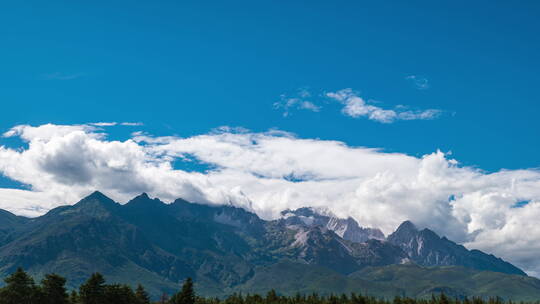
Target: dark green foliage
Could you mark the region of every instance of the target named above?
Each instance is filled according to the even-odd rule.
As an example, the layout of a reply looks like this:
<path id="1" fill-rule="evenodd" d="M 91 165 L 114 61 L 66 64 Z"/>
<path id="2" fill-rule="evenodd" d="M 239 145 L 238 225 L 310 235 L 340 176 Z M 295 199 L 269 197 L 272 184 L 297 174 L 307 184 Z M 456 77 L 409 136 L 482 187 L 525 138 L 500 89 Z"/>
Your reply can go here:
<path id="1" fill-rule="evenodd" d="M 99 303 L 103 304 L 132 304 L 136 302 L 136 298 L 134 292 L 129 286 L 120 284 L 112 284 L 110 285 L 105 285 L 104 292 L 104 301 Z"/>
<path id="2" fill-rule="evenodd" d="M 137 298 L 131 287 L 121 284 L 105 284 L 105 279 L 100 273 L 94 273 L 84 284 L 80 286 L 78 300 L 82 304 L 130 304 L 137 303 Z"/>
<path id="3" fill-rule="evenodd" d="M 94 273 L 84 284 L 80 286 L 79 292 L 79 296 L 81 304 L 103 304 L 105 301 L 105 280 L 102 275 L 98 273 Z"/>
<path id="4" fill-rule="evenodd" d="M 80 286 L 80 294 L 73 290 L 68 297 L 64 286 L 66 282 L 64 278 L 55 274 L 46 275 L 39 286 L 34 285 L 34 280 L 21 269 L 18 270 L 5 279 L 6 285 L 0 291 L 0 304 L 81 304 L 85 303 L 104 304 L 152 304 L 143 286 L 139 284 L 134 292 L 129 286 L 120 284 L 105 284 L 105 279 L 98 273 L 93 274 L 85 283 Z M 426 298 L 414 298 L 402 296 L 395 296 L 392 301 L 385 298 L 353 293 L 349 295 L 344 293 L 338 294 L 321 295 L 317 293 L 306 294 L 298 293 L 291 296 L 285 296 L 271 288 L 264 297 L 256 294 L 244 294 L 235 293 L 223 299 L 215 298 L 197 297 L 192 279 L 188 278 L 184 282 L 182 289 L 169 300 L 164 293 L 157 303 L 166 304 L 516 304 L 511 301 L 506 301 L 499 297 L 483 297 L 462 298 L 450 296 L 444 293 L 432 294 Z M 520 304 L 540 304 L 540 298 L 527 302 L 520 302 Z"/>
<path id="5" fill-rule="evenodd" d="M 150 298 L 144 287 L 140 284 L 139 283 L 135 291 L 135 299 L 137 304 L 150 304 Z"/>
<path id="6" fill-rule="evenodd" d="M 5 279 L 6 286 L 0 290 L 0 304 L 32 304 L 37 302 L 38 294 L 38 290 L 35 285 L 33 279 L 25 272 L 19 267 L 16 272 L 15 272 Z"/>
<path id="7" fill-rule="evenodd" d="M 195 292 L 193 287 L 193 283 L 192 279 L 188 277 L 185 281 L 180 292 L 176 293 L 170 300 L 170 304 L 195 304 L 196 296 L 195 297 Z"/>
<path id="8" fill-rule="evenodd" d="M 434 295 L 429 299 L 417 299 L 398 296 L 391 300 L 353 293 L 349 295 L 345 294 L 337 295 L 332 294 L 327 296 L 321 296 L 316 293 L 307 295 L 303 294 L 297 294 L 293 296 L 283 296 L 271 289 L 264 298 L 258 295 L 250 295 L 234 294 L 222 300 L 214 298 L 197 298 L 197 304 L 506 304 L 515 304 L 511 301 L 505 302 L 499 297 L 483 299 L 484 298 L 463 299 L 451 298 L 444 294 Z M 540 303 L 540 301 L 536 301 L 535 304 Z M 519 304 L 524 304 L 524 301 Z"/>
<path id="9" fill-rule="evenodd" d="M 74 289 L 73 292 L 72 290 L 69 296 L 69 303 L 73 304 L 77 304 L 81 302 L 80 301 L 78 294 Z"/>
<path id="10" fill-rule="evenodd" d="M 516 275 L 510 275 L 501 273 L 475 270 L 462 267 L 423 267 L 412 265 L 392 265 L 381 267 L 367 267 L 360 271 L 350 275 L 349 278 L 360 278 L 373 284 L 395 286 L 402 290 L 402 295 L 418 298 L 428 298 L 433 294 L 439 294 L 443 293 L 447 296 L 453 298 L 461 298 L 477 296 L 485 298 L 499 296 L 509 300 L 526 301 L 535 301 L 540 299 L 540 280 L 535 278 Z M 394 296 L 395 294 L 384 296 Z"/>
<path id="11" fill-rule="evenodd" d="M 66 279 L 56 274 L 47 274 L 41 282 L 40 296 L 42 299 L 41 304 L 69 304 L 69 298 L 65 287 Z"/>

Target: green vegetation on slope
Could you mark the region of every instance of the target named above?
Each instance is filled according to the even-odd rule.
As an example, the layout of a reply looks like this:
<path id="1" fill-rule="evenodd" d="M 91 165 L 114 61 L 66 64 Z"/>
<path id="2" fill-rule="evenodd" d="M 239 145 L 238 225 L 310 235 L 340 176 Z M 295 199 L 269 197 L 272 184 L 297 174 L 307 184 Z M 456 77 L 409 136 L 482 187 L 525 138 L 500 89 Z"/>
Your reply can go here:
<path id="1" fill-rule="evenodd" d="M 507 299 L 529 301 L 535 301 L 540 299 L 540 280 L 532 277 L 499 273 L 500 272 L 481 271 L 457 266 L 435 267 L 421 267 L 417 265 L 411 264 L 409 265 L 391 265 L 380 267 L 367 267 L 349 276 L 353 278 L 359 278 L 383 285 L 397 287 L 404 291 L 403 295 L 411 297 L 429 297 L 434 293 L 443 292 L 454 297 L 463 298 L 469 296 L 487 297 L 498 296 Z"/>
<path id="2" fill-rule="evenodd" d="M 444 292 L 455 297 L 474 296 L 499 296 L 514 300 L 533 300 L 539 298 L 540 285 L 538 280 L 530 277 L 512 275 L 513 271 L 498 273 L 486 272 L 479 268 L 483 263 L 469 269 L 457 267 L 424 268 L 398 264 L 410 257 L 402 248 L 413 249 L 402 244 L 417 244 L 420 237 L 425 251 L 417 258 L 433 264 L 430 257 L 436 256 L 449 263 L 457 258 L 476 254 L 425 230 L 419 231 L 410 223 L 404 223 L 392 237 L 394 244 L 389 241 L 371 240 L 361 243 L 346 240 L 325 227 L 304 225 L 301 220 L 292 218 L 264 221 L 254 214 L 231 206 L 207 206 L 178 200 L 168 205 L 142 194 L 124 205 L 118 204 L 97 191 L 73 206 L 59 207 L 40 217 L 30 220 L 0 211 L 0 241 L 0 271 L 0 276 L 7 276 L 21 266 L 39 281 L 48 273 L 56 273 L 67 278 L 66 287 L 76 289 L 93 273 L 102 273 L 110 282 L 131 285 L 140 282 L 152 296 L 157 297 L 164 293 L 172 294 L 187 277 L 192 277 L 200 295 L 224 297 L 236 292 L 264 294 L 273 288 L 286 295 L 317 292 L 322 295 L 355 292 L 380 297 L 391 298 L 395 296 L 428 297 L 433 293 Z M 480 253 L 483 261 L 498 261 L 499 266 L 490 268 L 496 272 L 511 264 Z"/>
<path id="3" fill-rule="evenodd" d="M 234 289 L 235 292 L 264 294 L 272 289 L 279 290 L 280 294 L 291 295 L 298 293 L 304 294 L 317 293 L 324 295 L 343 293 L 348 294 L 354 292 L 380 297 L 384 296 L 401 294 L 401 291 L 397 288 L 381 284 L 370 282 L 362 279 L 350 278 L 325 267 L 283 261 L 272 265 L 263 267 L 256 270 L 254 277 L 244 284 Z"/>
<path id="4" fill-rule="evenodd" d="M 199 297 L 195 291 L 196 287 L 190 277 L 185 280 L 180 290 L 168 295 L 164 293 L 153 302 L 143 286 L 139 284 L 134 291 L 129 285 L 117 284 L 106 284 L 105 278 L 100 273 L 94 273 L 77 289 L 70 292 L 65 288 L 66 279 L 55 274 L 46 274 L 39 284 L 36 284 L 32 278 L 20 268 L 5 279 L 6 286 L 0 288 L 0 304 L 149 304 L 153 303 L 168 304 L 495 304 L 514 303 L 510 301 L 506 302 L 500 297 L 483 298 L 479 297 L 469 297 L 460 298 L 447 295 L 444 291 L 434 292 L 427 298 L 416 298 L 395 296 L 391 299 L 355 293 L 343 293 L 339 296 L 334 294 L 325 295 L 314 292 L 307 294 L 297 293 L 293 295 L 286 296 L 272 289 L 267 291 L 265 295 L 234 293 L 224 299 Z M 279 275 L 288 270 L 293 272 L 304 270 L 299 266 L 283 263 L 277 268 L 284 267 L 288 269 L 277 270 Z M 325 281 L 320 283 L 336 286 L 347 283 L 338 278 L 331 276 Z M 307 279 L 313 272 L 299 275 L 297 279 Z M 325 270 L 321 269 L 322 275 L 330 275 Z M 353 286 L 342 286 L 344 291 Z M 386 271 L 385 277 L 390 272 Z M 319 286 L 324 289 L 324 285 Z M 536 304 L 540 303 L 537 299 Z"/>

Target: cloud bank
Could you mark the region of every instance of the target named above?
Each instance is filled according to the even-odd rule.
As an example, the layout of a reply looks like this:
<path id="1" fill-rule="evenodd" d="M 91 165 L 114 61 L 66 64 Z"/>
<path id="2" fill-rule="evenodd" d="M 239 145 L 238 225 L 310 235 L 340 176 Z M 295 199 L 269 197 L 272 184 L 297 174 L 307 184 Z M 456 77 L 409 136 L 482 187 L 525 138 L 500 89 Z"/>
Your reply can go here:
<path id="1" fill-rule="evenodd" d="M 252 133 L 245 129 L 221 128 L 210 133 L 191 137 L 155 137 L 139 132 L 126 141 L 111 140 L 103 129 L 92 125 L 46 125 L 37 126 L 19 125 L 4 133 L 4 137 L 17 137 L 27 143 L 27 147 L 15 148 L 0 146 L 0 174 L 29 186 L 28 190 L 0 188 L 0 207 L 18 214 L 35 216 L 57 206 L 75 202 L 96 188 L 122 203 L 143 191 L 169 202 L 180 197 L 191 201 L 209 204 L 233 204 L 255 212 L 265 218 L 275 218 L 280 210 L 305 206 L 326 207 L 341 216 L 353 216 L 364 226 L 380 227 L 387 235 L 402 221 L 408 219 L 466 245 L 498 255 L 535 275 L 540 275 L 540 261 L 536 258 L 540 248 L 540 226 L 536 223 L 540 215 L 540 172 L 536 170 L 505 170 L 489 173 L 463 166 L 440 151 L 418 157 L 397 153 L 386 153 L 376 149 L 348 146 L 342 142 L 300 138 L 283 131 Z M 211 167 L 206 172 L 190 172 L 178 169 L 178 164 L 196 161 Z"/>

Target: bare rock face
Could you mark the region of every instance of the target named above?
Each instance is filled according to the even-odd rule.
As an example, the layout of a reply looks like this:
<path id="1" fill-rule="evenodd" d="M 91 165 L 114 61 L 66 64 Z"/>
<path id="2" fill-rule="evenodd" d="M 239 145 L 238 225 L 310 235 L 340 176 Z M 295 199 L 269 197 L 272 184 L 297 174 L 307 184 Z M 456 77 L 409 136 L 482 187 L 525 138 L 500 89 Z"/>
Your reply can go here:
<path id="1" fill-rule="evenodd" d="M 469 250 L 464 247 L 449 240 L 445 237 L 439 237 L 436 233 L 429 229 L 425 229 L 419 230 L 411 221 L 405 221 L 399 226 L 395 232 L 388 236 L 389 242 L 402 248 L 413 262 L 425 266 L 461 266 L 481 270 L 487 270 L 512 274 L 527 275 L 522 270 L 503 260 L 492 255 L 486 254 L 478 250 Z"/>
<path id="2" fill-rule="evenodd" d="M 16 216 L 0 210 L 0 276 L 5 276 L 20 266 L 35 276 L 53 272 L 67 277 L 69 286 L 74 289 L 94 272 L 100 272 L 114 282 L 133 283 L 133 278 L 145 279 L 142 283 L 155 295 L 174 291 L 186 277 L 193 277 L 197 282 L 201 295 L 222 295 L 228 291 L 241 290 L 255 280 L 273 279 L 262 274 L 266 271 L 279 269 L 279 283 L 297 283 L 296 274 L 286 270 L 289 266 L 310 273 L 309 279 L 313 286 L 321 286 L 320 282 L 334 277 L 351 286 L 367 286 L 368 281 L 349 281 L 349 276 L 356 272 L 375 267 L 384 267 L 415 263 L 428 266 L 458 265 L 471 269 L 488 270 L 511 274 L 525 274 L 520 269 L 500 259 L 476 250 L 469 250 L 427 229 L 419 230 L 410 222 L 404 222 L 386 241 L 381 230 L 361 227 L 353 218 L 341 219 L 328 212 L 306 208 L 283 211 L 283 218 L 267 221 L 244 209 L 231 206 L 212 206 L 188 202 L 180 199 L 168 205 L 143 193 L 124 205 L 118 204 L 101 193 L 96 192 L 74 205 L 55 208 L 45 215 L 31 219 Z M 381 290 L 382 286 L 376 285 L 372 290 Z M 269 281 L 264 286 L 274 283 Z"/>
<path id="3" fill-rule="evenodd" d="M 353 218 L 349 217 L 345 219 L 336 216 L 330 212 L 322 210 L 318 210 L 305 207 L 294 210 L 286 210 L 281 213 L 286 223 L 293 225 L 304 225 L 309 227 L 316 226 L 320 226 L 325 227 L 338 235 L 342 238 L 354 242 L 365 242 L 370 239 L 385 240 L 384 234 L 378 228 L 365 228 L 360 226 Z"/>

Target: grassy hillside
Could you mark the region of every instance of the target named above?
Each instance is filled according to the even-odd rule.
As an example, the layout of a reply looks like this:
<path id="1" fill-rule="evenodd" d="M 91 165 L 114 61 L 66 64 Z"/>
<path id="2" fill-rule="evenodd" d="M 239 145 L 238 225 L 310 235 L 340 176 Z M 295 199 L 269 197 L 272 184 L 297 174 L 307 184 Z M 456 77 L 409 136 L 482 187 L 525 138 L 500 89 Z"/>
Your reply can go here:
<path id="1" fill-rule="evenodd" d="M 414 297 L 426 297 L 443 292 L 453 297 L 475 296 L 486 297 L 499 296 L 505 299 L 529 301 L 537 301 L 540 297 L 540 280 L 532 277 L 513 275 L 487 271 L 480 271 L 456 266 L 440 267 L 421 267 L 417 265 L 390 265 L 381 267 L 368 267 L 350 275 L 351 278 L 362 279 L 387 286 L 391 286 L 403 290 L 405 296 Z"/>
<path id="2" fill-rule="evenodd" d="M 323 295 L 355 292 L 379 297 L 390 295 L 399 294 L 401 291 L 391 286 L 375 283 L 361 279 L 355 278 L 350 278 L 327 268 L 304 264 L 283 261 L 272 265 L 258 268 L 254 276 L 250 280 L 234 289 L 237 292 L 263 294 L 272 289 L 286 295 L 292 295 L 297 293 L 308 294 L 316 292 Z"/>
<path id="3" fill-rule="evenodd" d="M 369 267 L 348 276 L 343 275 L 324 267 L 302 264 L 287 261 L 283 261 L 273 265 L 258 268 L 254 276 L 247 282 L 229 291 L 234 292 L 253 293 L 264 294 L 272 288 L 284 295 L 292 295 L 296 293 L 307 294 L 316 292 L 322 295 L 348 293 L 354 292 L 377 297 L 392 298 L 397 295 L 418 298 L 429 298 L 433 294 L 444 293 L 451 297 L 460 298 L 477 296 L 485 298 L 497 296 L 507 300 L 528 301 L 536 301 L 540 299 L 540 280 L 530 277 L 485 271 L 480 271 L 456 266 L 440 267 L 423 267 L 416 265 L 392 265 L 380 267 Z"/>

